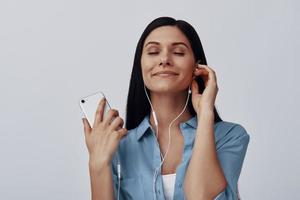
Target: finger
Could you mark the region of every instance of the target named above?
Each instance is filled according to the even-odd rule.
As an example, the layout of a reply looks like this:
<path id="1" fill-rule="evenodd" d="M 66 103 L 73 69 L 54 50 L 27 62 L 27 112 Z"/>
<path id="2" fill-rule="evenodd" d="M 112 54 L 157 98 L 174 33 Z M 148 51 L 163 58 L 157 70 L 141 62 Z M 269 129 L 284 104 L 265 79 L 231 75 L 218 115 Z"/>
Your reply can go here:
<path id="1" fill-rule="evenodd" d="M 198 67 L 195 71 L 195 76 L 200 76 L 204 82 L 205 86 L 206 86 L 209 79 L 209 72 L 206 68 L 202 67 Z"/>
<path id="2" fill-rule="evenodd" d="M 94 125 L 92 126 L 94 126 L 99 123 L 102 122 L 103 118 L 103 114 L 106 103 L 106 99 L 104 98 L 102 98 L 98 105 L 95 115 Z"/>
<path id="3" fill-rule="evenodd" d="M 206 67 L 210 73 L 211 77 L 212 78 L 216 80 L 216 73 L 215 72 L 211 67 L 207 66 Z"/>
<path id="4" fill-rule="evenodd" d="M 104 117 L 103 121 L 107 126 L 110 125 L 114 118 L 118 117 L 119 115 L 118 111 L 114 109 L 110 109 L 107 114 L 105 118 Z"/>
<path id="5" fill-rule="evenodd" d="M 92 130 L 89 123 L 88 122 L 86 118 L 82 118 L 84 127 L 85 138 L 86 137 L 90 134 Z"/>
<path id="6" fill-rule="evenodd" d="M 208 66 L 206 65 L 201 65 L 201 67 L 202 67 L 208 71 L 209 73 L 208 72 L 209 79 L 217 81 L 216 80 L 216 74 L 214 70 Z"/>
<path id="7" fill-rule="evenodd" d="M 215 73 L 212 69 L 213 68 L 211 68 L 206 65 L 200 65 L 202 69 L 206 70 L 209 73 L 205 76 L 203 76 L 204 82 L 205 82 L 205 86 L 210 85 L 217 85 L 217 81 Z"/>
<path id="8" fill-rule="evenodd" d="M 122 127 L 124 123 L 123 119 L 121 117 L 117 117 L 114 119 L 113 120 L 110 126 L 112 130 L 117 130 L 118 128 L 122 128 Z"/>
<path id="9" fill-rule="evenodd" d="M 117 131 L 119 138 L 120 139 L 124 137 L 127 133 L 127 129 L 125 128 L 123 128 Z"/>
<path id="10" fill-rule="evenodd" d="M 208 70 L 202 67 L 197 67 L 194 73 L 197 77 L 198 76 L 202 74 L 203 75 L 208 75 L 209 74 Z"/>

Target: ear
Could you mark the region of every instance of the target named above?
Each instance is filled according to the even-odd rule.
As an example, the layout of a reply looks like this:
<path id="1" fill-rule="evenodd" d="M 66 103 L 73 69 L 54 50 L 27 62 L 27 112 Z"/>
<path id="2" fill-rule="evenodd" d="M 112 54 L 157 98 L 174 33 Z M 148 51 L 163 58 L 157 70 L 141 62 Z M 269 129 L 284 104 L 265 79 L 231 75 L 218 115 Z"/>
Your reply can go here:
<path id="1" fill-rule="evenodd" d="M 195 71 L 196 73 L 196 68 L 193 72 L 193 74 L 192 78 L 195 79 L 196 78 Z"/>
<path id="2" fill-rule="evenodd" d="M 198 65 L 200 62 L 200 60 L 198 60 L 195 62 L 193 74 L 193 79 L 197 78 L 196 77 L 195 74 L 197 67 L 198 69 Z"/>

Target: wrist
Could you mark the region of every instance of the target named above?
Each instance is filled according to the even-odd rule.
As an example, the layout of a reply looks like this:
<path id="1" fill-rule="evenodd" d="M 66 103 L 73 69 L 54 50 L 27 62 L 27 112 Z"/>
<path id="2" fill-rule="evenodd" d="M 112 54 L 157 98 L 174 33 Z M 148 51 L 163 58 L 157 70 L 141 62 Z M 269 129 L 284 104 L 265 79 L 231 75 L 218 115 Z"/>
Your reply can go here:
<path id="1" fill-rule="evenodd" d="M 92 172 L 98 172 L 102 170 L 103 168 L 110 167 L 110 161 L 108 160 L 104 160 L 94 159 L 90 157 L 89 161 L 88 165 L 89 163 L 89 170 Z"/>
<path id="2" fill-rule="evenodd" d="M 206 117 L 214 117 L 214 110 L 210 108 L 205 108 L 207 109 L 202 109 L 199 114 L 200 118 L 203 117 L 201 118 Z"/>

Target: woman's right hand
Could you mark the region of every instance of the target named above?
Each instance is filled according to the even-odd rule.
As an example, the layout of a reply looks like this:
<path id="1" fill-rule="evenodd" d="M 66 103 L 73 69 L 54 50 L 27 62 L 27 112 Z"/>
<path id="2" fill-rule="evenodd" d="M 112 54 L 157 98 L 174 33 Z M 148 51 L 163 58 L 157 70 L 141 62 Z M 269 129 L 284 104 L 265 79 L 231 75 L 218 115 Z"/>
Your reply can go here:
<path id="1" fill-rule="evenodd" d="M 90 164 L 97 168 L 105 165 L 109 165 L 115 152 L 121 139 L 126 135 L 127 131 L 125 128 L 122 128 L 124 123 L 123 118 L 119 117 L 118 110 L 110 109 L 104 119 L 103 115 L 104 109 L 106 103 L 106 99 L 102 99 L 99 104 L 95 114 L 95 118 L 94 123 L 92 128 L 85 117 L 83 119 L 84 127 L 85 139 L 89 154 L 90 160 L 89 159 Z"/>

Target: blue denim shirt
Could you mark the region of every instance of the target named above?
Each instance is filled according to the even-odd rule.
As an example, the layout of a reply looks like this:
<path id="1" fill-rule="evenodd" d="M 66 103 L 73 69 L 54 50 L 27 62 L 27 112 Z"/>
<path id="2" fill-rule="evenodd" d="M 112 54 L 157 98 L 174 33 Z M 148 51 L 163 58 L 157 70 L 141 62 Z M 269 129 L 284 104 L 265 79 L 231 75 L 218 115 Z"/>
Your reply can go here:
<path id="1" fill-rule="evenodd" d="M 154 200 L 153 185 L 154 170 L 159 167 L 161 160 L 160 149 L 149 120 L 149 116 L 146 116 L 138 127 L 128 131 L 127 135 L 121 140 L 117 151 L 114 155 L 112 162 L 112 173 L 114 185 L 114 192 L 116 199 L 118 192 L 117 161 L 119 156 L 121 168 L 120 193 L 120 200 Z M 221 200 L 234 200 L 238 199 L 237 183 L 241 170 L 243 162 L 249 141 L 249 136 L 246 131 L 241 125 L 229 122 L 222 121 L 214 124 L 214 131 L 217 154 L 227 182 L 227 186 L 225 190 L 219 194 L 216 199 Z M 181 200 L 185 199 L 183 187 L 184 179 L 185 175 L 192 153 L 197 126 L 197 115 L 187 121 L 180 124 L 180 129 L 184 138 L 184 149 L 182 162 L 176 167 L 176 176 L 173 200 Z M 163 188 L 162 176 L 159 172 L 156 182 L 156 198 L 159 200 L 165 200 Z"/>

